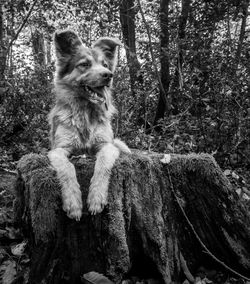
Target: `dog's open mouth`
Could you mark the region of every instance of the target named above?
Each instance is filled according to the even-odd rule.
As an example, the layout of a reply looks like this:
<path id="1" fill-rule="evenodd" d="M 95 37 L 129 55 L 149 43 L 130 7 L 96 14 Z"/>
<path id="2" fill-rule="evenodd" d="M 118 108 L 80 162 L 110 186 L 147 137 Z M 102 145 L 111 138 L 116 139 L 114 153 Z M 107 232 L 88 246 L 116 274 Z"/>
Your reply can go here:
<path id="1" fill-rule="evenodd" d="M 102 103 L 106 101 L 107 95 L 107 91 L 106 86 L 91 87 L 86 85 L 84 87 L 85 91 L 87 91 L 89 96 L 89 100 L 94 103 Z"/>

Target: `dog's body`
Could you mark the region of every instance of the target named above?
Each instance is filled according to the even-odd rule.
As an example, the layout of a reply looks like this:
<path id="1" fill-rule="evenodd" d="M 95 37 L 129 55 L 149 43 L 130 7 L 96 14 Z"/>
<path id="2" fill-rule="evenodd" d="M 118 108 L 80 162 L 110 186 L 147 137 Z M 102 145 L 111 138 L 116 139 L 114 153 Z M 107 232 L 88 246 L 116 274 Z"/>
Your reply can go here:
<path id="1" fill-rule="evenodd" d="M 49 116 L 51 127 L 51 135 L 52 149 L 48 155 L 51 163 L 56 170 L 62 187 L 63 208 L 67 213 L 69 217 L 79 220 L 82 213 L 82 200 L 80 188 L 76 177 L 75 168 L 68 158 L 75 150 L 84 150 L 96 154 L 96 160 L 94 174 L 91 181 L 87 203 L 89 207 L 90 212 L 94 214 L 102 211 L 107 202 L 107 197 L 110 173 L 115 161 L 119 156 L 120 151 L 130 153 L 130 151 L 124 143 L 117 139 L 113 139 L 113 133 L 111 125 L 111 118 L 116 109 L 112 104 L 110 88 L 111 88 L 112 78 L 116 65 L 116 49 L 119 44 L 117 40 L 110 38 L 102 38 L 95 43 L 93 49 L 85 48 L 76 34 L 71 31 L 65 31 L 55 34 L 55 45 L 57 62 L 55 82 L 56 104 Z"/>

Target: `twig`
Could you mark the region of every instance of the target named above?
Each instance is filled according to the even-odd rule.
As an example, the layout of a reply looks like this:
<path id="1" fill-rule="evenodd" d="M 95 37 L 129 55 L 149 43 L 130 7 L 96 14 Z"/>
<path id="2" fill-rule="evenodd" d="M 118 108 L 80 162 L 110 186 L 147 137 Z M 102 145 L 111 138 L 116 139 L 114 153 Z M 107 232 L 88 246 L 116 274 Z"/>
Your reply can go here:
<path id="1" fill-rule="evenodd" d="M 247 188 L 242 188 L 243 193 L 245 193 L 249 198 L 250 196 L 250 190 L 246 189 Z"/>
<path id="2" fill-rule="evenodd" d="M 167 168 L 168 176 L 170 184 L 170 187 L 176 201 L 186 221 L 191 229 L 191 230 L 202 247 L 209 256 L 229 271 L 245 280 L 250 281 L 250 278 L 245 277 L 228 266 L 211 253 L 211 252 L 206 246 L 201 239 L 197 233 L 193 225 L 186 214 L 178 198 L 175 193 L 171 177 L 168 166 Z"/>
<path id="3" fill-rule="evenodd" d="M 1 167 L 1 164 L 0 167 L 0 171 L 3 171 L 14 175 L 18 173 L 17 172 L 16 170 L 12 171 L 14 170 L 10 170 L 6 168 Z"/>
<path id="4" fill-rule="evenodd" d="M 34 1 L 31 7 L 23 21 L 19 28 L 12 39 L 11 40 L 8 46 L 7 50 L 7 54 L 8 54 L 11 47 L 14 42 L 17 38 L 20 33 L 27 22 L 29 17 L 32 12 L 34 8 L 34 7 L 38 1 L 39 0 L 34 0 Z"/>

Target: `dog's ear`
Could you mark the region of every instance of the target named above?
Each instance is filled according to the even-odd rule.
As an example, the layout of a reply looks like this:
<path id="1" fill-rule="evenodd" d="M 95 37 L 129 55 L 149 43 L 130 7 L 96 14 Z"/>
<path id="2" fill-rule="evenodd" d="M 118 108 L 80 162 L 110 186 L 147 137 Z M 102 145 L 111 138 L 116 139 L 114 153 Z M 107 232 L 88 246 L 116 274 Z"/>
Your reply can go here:
<path id="1" fill-rule="evenodd" d="M 117 63 L 117 47 L 122 45 L 120 41 L 119 40 L 115 38 L 104 37 L 102 38 L 101 38 L 94 43 L 93 48 L 96 48 L 101 50 L 104 54 L 109 64 L 110 68 L 112 72 L 115 70 Z"/>
<path id="2" fill-rule="evenodd" d="M 68 30 L 64 31 L 56 32 L 54 36 L 54 40 L 56 55 L 57 59 L 61 59 L 66 58 L 75 53 L 76 53 L 77 49 L 82 45 L 82 43 L 80 39 L 77 35 L 77 34 L 72 31 Z"/>

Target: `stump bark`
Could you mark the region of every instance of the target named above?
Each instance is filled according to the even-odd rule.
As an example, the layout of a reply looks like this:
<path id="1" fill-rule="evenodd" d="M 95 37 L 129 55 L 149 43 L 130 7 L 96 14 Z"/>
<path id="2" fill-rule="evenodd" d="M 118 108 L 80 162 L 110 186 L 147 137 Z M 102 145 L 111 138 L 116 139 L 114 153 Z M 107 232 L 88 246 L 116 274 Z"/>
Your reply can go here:
<path id="1" fill-rule="evenodd" d="M 180 255 L 184 258 L 191 272 L 202 263 L 206 265 L 218 265 L 204 249 L 197 236 L 213 255 L 238 272 L 250 278 L 250 217 L 231 185 L 213 158 L 208 154 L 172 155 L 169 165 L 160 163 L 163 154 L 145 154 L 138 152 L 131 155 L 123 155 L 118 159 L 112 172 L 107 206 L 101 214 L 92 216 L 87 212 L 86 201 L 90 179 L 93 174 L 94 160 L 87 158 L 76 158 L 72 160 L 76 168 L 78 180 L 82 190 L 84 207 L 81 221 L 77 222 L 68 218 L 62 208 L 60 188 L 56 175 L 46 156 L 35 154 L 26 155 L 18 163 L 19 176 L 16 188 L 16 220 L 21 224 L 30 244 L 31 266 L 29 278 L 31 283 L 80 283 L 80 277 L 91 270 L 104 274 L 117 284 L 133 274 L 144 279 L 151 278 L 158 279 L 160 283 L 179 283 L 183 278 L 183 266 Z"/>

